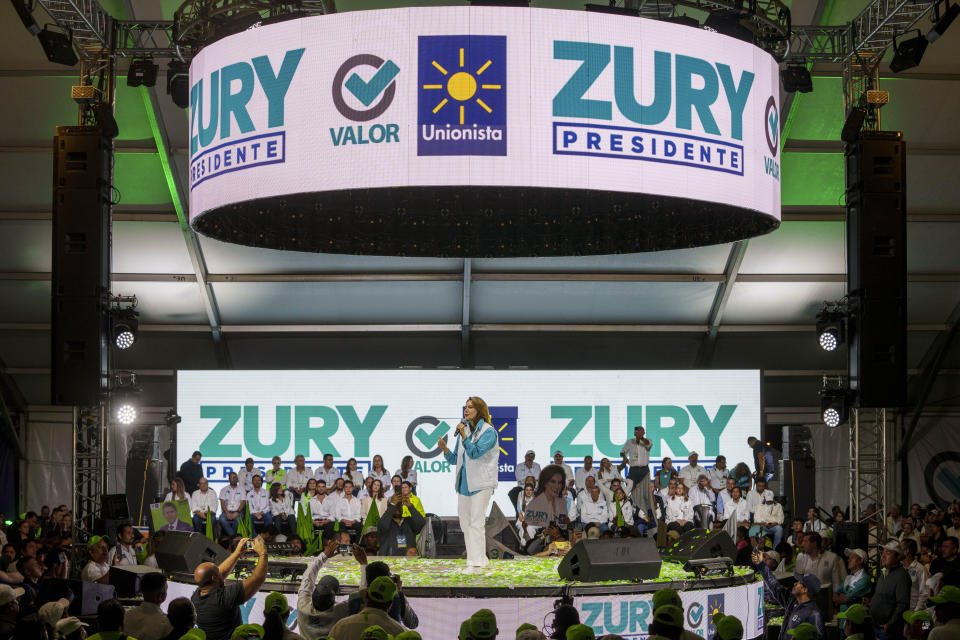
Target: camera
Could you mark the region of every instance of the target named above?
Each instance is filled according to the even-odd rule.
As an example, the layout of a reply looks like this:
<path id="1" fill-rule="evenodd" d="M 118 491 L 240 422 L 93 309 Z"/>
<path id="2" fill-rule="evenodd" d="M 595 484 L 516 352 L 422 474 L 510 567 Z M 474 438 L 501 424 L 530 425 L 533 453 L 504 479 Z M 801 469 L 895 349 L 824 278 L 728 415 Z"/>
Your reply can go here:
<path id="1" fill-rule="evenodd" d="M 349 544 L 338 544 L 338 553 L 344 555 L 351 555 L 351 549 Z"/>

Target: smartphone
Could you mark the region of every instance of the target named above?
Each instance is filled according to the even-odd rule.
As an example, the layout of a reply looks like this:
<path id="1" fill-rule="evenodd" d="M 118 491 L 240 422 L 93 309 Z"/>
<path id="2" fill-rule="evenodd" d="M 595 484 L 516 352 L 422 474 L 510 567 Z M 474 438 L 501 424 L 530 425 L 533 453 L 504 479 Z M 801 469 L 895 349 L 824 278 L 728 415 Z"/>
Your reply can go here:
<path id="1" fill-rule="evenodd" d="M 351 548 L 349 544 L 339 544 L 338 549 L 338 553 L 344 555 L 351 555 Z"/>
<path id="2" fill-rule="evenodd" d="M 247 551 L 252 551 L 253 549 L 253 544 L 252 542 L 248 540 L 245 545 Z"/>

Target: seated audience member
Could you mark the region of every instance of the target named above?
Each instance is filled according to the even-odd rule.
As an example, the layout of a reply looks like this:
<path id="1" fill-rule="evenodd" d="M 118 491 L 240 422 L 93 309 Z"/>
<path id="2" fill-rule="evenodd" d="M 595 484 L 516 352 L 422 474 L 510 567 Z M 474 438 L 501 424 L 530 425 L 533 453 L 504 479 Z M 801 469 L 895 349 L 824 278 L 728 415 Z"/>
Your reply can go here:
<path id="1" fill-rule="evenodd" d="M 761 497 L 761 501 L 757 506 L 754 512 L 754 521 L 755 525 L 763 535 L 773 534 L 773 546 L 775 547 L 779 544 L 783 536 L 783 529 L 782 525 L 784 517 L 782 506 L 774 500 L 769 500 Z"/>
<path id="2" fill-rule="evenodd" d="M 412 509 L 418 510 L 423 517 L 426 513 L 420 498 L 413 493 L 414 486 L 407 481 L 402 481 L 400 489 L 400 493 L 403 504 L 402 510 L 404 513 L 404 517 L 408 517 L 408 511 Z"/>
<path id="3" fill-rule="evenodd" d="M 726 521 L 732 518 L 736 526 L 744 526 L 749 527 L 750 521 L 750 506 L 746 499 L 742 498 L 739 486 L 734 486 L 731 491 L 731 497 L 730 501 L 724 503 L 724 511 L 722 515 L 723 520 Z"/>
<path id="4" fill-rule="evenodd" d="M 254 528 L 258 530 L 263 527 L 271 525 L 273 521 L 273 517 L 270 502 L 269 491 L 263 488 L 263 478 L 259 475 L 253 475 L 250 479 L 252 487 L 246 494 L 246 507 L 250 513 L 251 523 Z"/>
<path id="5" fill-rule="evenodd" d="M 579 529 L 584 530 L 591 526 L 597 526 L 601 532 L 606 531 L 608 527 L 609 514 L 606 501 L 600 497 L 600 488 L 594 484 L 590 490 L 589 496 L 585 497 L 583 501 L 578 501 L 578 507 Z"/>
<path id="6" fill-rule="evenodd" d="M 367 628 L 375 625 L 381 627 L 388 635 L 397 635 L 405 630 L 401 624 L 389 616 L 388 611 L 391 607 L 397 591 L 397 585 L 387 576 L 380 576 L 373 580 L 364 592 L 364 607 L 357 613 L 340 620 L 334 625 L 330 632 L 330 637 L 339 640 L 363 640 L 364 632 Z"/>
<path id="7" fill-rule="evenodd" d="M 673 532 L 676 538 L 694 528 L 693 517 L 693 506 L 686 494 L 686 488 L 683 484 L 679 484 L 676 489 L 676 493 L 666 502 L 665 520 L 668 532 Z"/>
<path id="8" fill-rule="evenodd" d="M 539 476 L 541 470 L 541 466 L 535 462 L 535 452 L 532 450 L 527 450 L 524 456 L 524 461 L 516 465 L 515 471 L 515 475 L 517 482 L 517 486 L 522 488 L 527 482 L 527 478 L 531 476 L 535 478 Z"/>
<path id="9" fill-rule="evenodd" d="M 349 613 L 353 615 L 361 611 L 364 605 L 367 590 L 366 587 L 380 577 L 385 577 L 392 580 L 396 586 L 396 591 L 390 604 L 385 610 L 390 618 L 408 628 L 414 629 L 420 625 L 416 614 L 402 590 L 402 581 L 399 576 L 391 576 L 389 565 L 381 561 L 377 561 L 367 564 L 367 559 L 364 551 L 358 545 L 353 545 L 352 550 L 355 558 L 360 565 L 361 573 L 360 588 L 348 597 Z"/>
<path id="10" fill-rule="evenodd" d="M 760 478 L 755 481 L 753 490 L 749 491 L 745 496 L 750 507 L 751 514 L 755 513 L 756 509 L 764 500 L 773 501 L 774 497 L 773 492 L 767 489 L 765 479 Z"/>
<path id="11" fill-rule="evenodd" d="M 313 478 L 313 470 L 305 466 L 305 458 L 302 454 L 298 454 L 294 460 L 294 468 L 287 471 L 285 479 L 286 491 L 290 494 L 293 503 L 300 499 L 306 487 L 308 480 Z"/>
<path id="12" fill-rule="evenodd" d="M 820 519 L 818 510 L 814 507 L 808 508 L 807 519 L 804 524 L 803 530 L 806 532 L 820 533 L 826 529 L 827 529 L 827 525 Z"/>
<path id="13" fill-rule="evenodd" d="M 19 564 L 18 569 L 23 579 L 18 585 L 26 590 L 25 601 L 30 602 L 34 601 L 39 592 L 40 586 L 40 582 L 43 577 L 44 571 L 44 566 L 38 557 L 29 557 L 23 559 Z"/>
<path id="14" fill-rule="evenodd" d="M 334 503 L 326 492 L 326 486 L 322 480 L 317 482 L 317 493 L 310 500 L 309 506 L 312 523 L 315 529 L 321 532 L 331 532 L 334 525 L 334 514 L 330 513 L 330 508 Z"/>
<path id="15" fill-rule="evenodd" d="M 118 526 L 116 532 L 116 536 L 117 544 L 111 548 L 108 554 L 107 563 L 112 566 L 135 566 L 138 564 L 137 557 L 137 549 L 134 543 L 135 534 L 132 525 L 125 523 Z"/>
<path id="16" fill-rule="evenodd" d="M 405 496 L 401 493 L 397 493 L 390 499 L 383 515 L 378 522 L 377 529 L 379 545 L 378 553 L 383 556 L 398 555 L 406 555 L 409 548 L 416 548 L 416 538 L 426 523 L 424 516 L 411 502 L 410 495 Z"/>
<path id="17" fill-rule="evenodd" d="M 138 640 L 140 639 L 125 632 L 124 625 L 124 619 L 125 615 L 123 606 L 117 599 L 110 599 L 100 603 L 97 608 L 97 624 L 100 631 L 96 634 L 89 636 L 89 640 L 117 640 L 121 638 L 133 640 Z"/>
<path id="18" fill-rule="evenodd" d="M 209 484 L 206 478 L 201 478 L 198 482 L 198 488 L 191 496 L 190 504 L 193 517 L 193 524 L 196 531 L 203 533 L 206 528 L 206 518 L 211 517 L 216 523 L 216 515 L 219 509 L 219 502 L 217 492 L 209 487 Z"/>
<path id="19" fill-rule="evenodd" d="M 221 531 L 232 538 L 236 534 L 246 503 L 246 492 L 239 484 L 239 476 L 232 471 L 228 477 L 228 485 L 220 491 L 219 498 L 221 513 L 219 520 Z"/>
<path id="20" fill-rule="evenodd" d="M 679 480 L 676 478 L 670 478 L 667 483 L 666 487 L 657 490 L 656 494 L 662 501 L 665 505 L 676 493 L 676 489 L 679 484 Z"/>
<path id="21" fill-rule="evenodd" d="M 930 571 L 931 574 L 953 572 L 960 571 L 960 557 L 958 557 L 958 539 L 954 537 L 950 536 L 944 538 L 940 545 L 940 557 L 931 562 Z"/>
<path id="22" fill-rule="evenodd" d="M 334 459 L 332 454 L 326 453 L 323 457 L 323 465 L 317 469 L 314 474 L 314 478 L 318 481 L 323 480 L 326 486 L 332 485 L 341 475 L 340 471 L 334 467 Z M 354 480 L 352 477 L 347 479 Z"/>
<path id="23" fill-rule="evenodd" d="M 731 478 L 730 471 L 727 467 L 726 462 L 726 458 L 722 455 L 718 455 L 714 466 L 708 469 L 709 485 L 714 494 L 718 494 L 729 486 L 727 480 Z"/>
<path id="24" fill-rule="evenodd" d="M 296 517 L 290 493 L 284 491 L 279 483 L 273 483 L 270 488 L 270 506 L 273 524 L 279 528 L 285 528 L 288 534 L 292 534 L 296 532 Z"/>
<path id="25" fill-rule="evenodd" d="M 173 599 L 168 605 L 167 618 L 173 629 L 163 640 L 180 640 L 186 633 L 194 628 L 196 624 L 196 611 L 191 599 L 184 597 Z"/>
<path id="26" fill-rule="evenodd" d="M 575 479 L 575 488 L 580 491 L 586 488 L 586 478 L 593 477 L 595 481 L 597 480 L 598 470 L 593 465 L 593 460 L 592 456 L 588 455 L 584 457 L 584 462 L 582 467 L 576 470 L 574 475 Z"/>
<path id="27" fill-rule="evenodd" d="M 717 492 L 715 503 L 716 512 L 718 521 L 722 521 L 726 519 L 723 514 L 725 513 L 726 509 L 725 503 L 732 501 L 732 497 L 731 493 L 733 488 L 736 487 L 736 481 L 731 477 L 727 477 L 725 481 L 725 485 L 721 490 Z"/>
<path id="28" fill-rule="evenodd" d="M 535 487 L 534 483 L 527 483 L 518 497 L 516 504 L 517 518 L 515 523 L 519 534 L 525 545 L 536 535 L 536 528 L 527 526 L 524 521 L 524 514 L 528 505 L 534 497 Z"/>
<path id="29" fill-rule="evenodd" d="M 269 593 L 264 600 L 264 620 L 263 624 L 264 630 L 263 640 L 304 640 L 303 636 L 290 630 L 286 624 L 290 611 L 290 607 L 285 595 L 280 592 L 274 591 Z"/>
<path id="30" fill-rule="evenodd" d="M 248 457 L 245 461 L 244 466 L 238 473 L 239 485 L 244 492 L 247 493 L 253 490 L 253 477 L 261 477 L 261 484 L 263 480 L 263 471 L 259 468 L 255 468 L 253 458 Z"/>
<path id="31" fill-rule="evenodd" d="M 264 478 L 264 483 L 266 487 L 272 488 L 272 484 L 280 484 L 282 489 L 285 488 L 286 475 L 287 471 L 281 466 L 281 460 L 280 456 L 273 456 L 271 463 L 271 468 L 266 471 Z"/>
<path id="32" fill-rule="evenodd" d="M 101 536 L 93 536 L 87 541 L 87 546 L 90 559 L 82 571 L 81 577 L 84 582 L 99 582 L 107 585 L 109 579 L 109 572 L 110 566 L 107 561 L 108 554 L 107 543 Z"/>
<path id="33" fill-rule="evenodd" d="M 190 598 L 197 612 L 197 625 L 207 633 L 207 640 L 230 640 L 232 630 L 243 623 L 240 609 L 240 605 L 250 599 L 258 592 L 266 577 L 268 566 L 266 548 L 261 538 L 253 538 L 253 551 L 258 555 L 258 562 L 251 575 L 242 581 L 237 581 L 228 585 L 224 582 L 229 576 L 237 561 L 246 549 L 246 539 L 242 539 L 235 549 L 220 566 L 210 562 L 201 563 L 193 573 L 197 589 Z"/>
<path id="34" fill-rule="evenodd" d="M 363 487 L 365 480 L 364 475 L 358 468 L 357 462 L 356 458 L 349 458 L 346 463 L 342 476 L 345 480 L 351 480 L 354 484 L 354 488 Z M 331 486 L 328 482 L 327 487 Z"/>
<path id="35" fill-rule="evenodd" d="M 914 540 L 919 549 L 921 542 L 919 534 L 915 531 L 913 518 L 906 517 L 901 520 L 902 527 L 899 538 L 898 538 L 901 542 L 908 539 Z"/>
<path id="36" fill-rule="evenodd" d="M 298 591 L 297 610 L 298 627 L 304 636 L 311 639 L 326 637 L 335 623 L 350 614 L 347 602 L 336 603 L 335 598 L 339 591 L 339 583 L 335 577 L 326 575 L 318 579 L 319 572 L 331 557 L 336 555 L 339 543 L 337 539 L 331 538 L 324 542 L 323 551 L 316 557 L 312 559 L 302 577 Z"/>
<path id="37" fill-rule="evenodd" d="M 700 475 L 707 476 L 707 470 L 702 466 L 698 464 L 698 452 L 692 451 L 688 457 L 688 464 L 680 469 L 677 474 L 679 478 L 688 490 L 698 483 L 697 482 Z"/>
<path id="38" fill-rule="evenodd" d="M 799 546 L 804 530 L 804 521 L 796 517 L 792 522 L 790 534 L 787 538 L 787 542 L 792 546 L 795 547 Z"/>
<path id="39" fill-rule="evenodd" d="M 660 491 L 668 488 L 669 480 L 677 478 L 677 473 L 672 464 L 672 458 L 668 457 L 664 457 L 661 463 L 661 467 L 654 476 L 654 486 L 656 491 Z"/>
<path id="40" fill-rule="evenodd" d="M 611 505 L 608 509 L 609 513 L 609 527 L 615 530 L 623 537 L 635 537 L 646 535 L 646 531 L 650 528 L 649 521 L 647 514 L 639 512 L 634 506 L 623 488 L 618 488 Z"/>
<path id="41" fill-rule="evenodd" d="M 358 538 L 364 515 L 361 512 L 361 500 L 355 497 L 352 492 L 353 486 L 351 481 L 344 481 L 344 492 L 343 496 L 336 504 L 335 518 L 339 523 L 341 532 L 345 530 L 349 532 L 352 538 Z"/>
<path id="42" fill-rule="evenodd" d="M 401 479 L 401 483 L 406 482 L 410 484 L 412 493 L 416 493 L 417 479 L 417 472 L 414 468 L 414 461 L 412 456 L 408 455 L 403 457 L 401 464 L 401 468 L 395 472 L 394 476 L 399 476 Z"/>
<path id="43" fill-rule="evenodd" d="M 834 604 L 839 607 L 839 611 L 845 611 L 852 605 L 861 604 L 864 598 L 869 596 L 872 590 L 871 578 L 864 566 L 866 551 L 859 549 L 845 549 L 847 560 L 848 574 L 841 584 L 836 586 L 833 596 Z"/>
<path id="44" fill-rule="evenodd" d="M 912 539 L 908 538 L 899 542 L 903 553 L 902 563 L 911 579 L 910 610 L 925 610 L 929 592 L 928 584 L 930 575 L 926 568 L 918 561 L 918 544 Z"/>
<path id="45" fill-rule="evenodd" d="M 186 500 L 189 502 L 191 495 L 186 491 L 183 479 L 179 477 L 176 477 L 171 480 L 170 490 L 164 498 L 164 502 L 174 502 L 180 500 Z"/>
<path id="46" fill-rule="evenodd" d="M 388 492 L 391 486 L 391 481 L 392 475 L 387 470 L 382 458 L 379 454 L 375 454 L 372 459 L 371 464 L 370 475 L 376 479 L 380 479 L 386 494 Z"/>
<path id="47" fill-rule="evenodd" d="M 142 577 L 140 584 L 143 599 L 143 603 L 126 611 L 124 618 L 124 633 L 138 640 L 162 640 L 169 635 L 173 628 L 167 616 L 159 607 L 165 602 L 167 595 L 167 579 L 162 573 L 148 573 Z"/>

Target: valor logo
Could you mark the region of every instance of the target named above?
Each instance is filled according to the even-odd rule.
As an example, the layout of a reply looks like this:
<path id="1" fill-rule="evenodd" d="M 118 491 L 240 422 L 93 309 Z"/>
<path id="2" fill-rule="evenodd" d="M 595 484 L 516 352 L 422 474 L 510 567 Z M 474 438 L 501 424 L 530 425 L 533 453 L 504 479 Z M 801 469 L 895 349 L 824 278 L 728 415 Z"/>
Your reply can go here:
<path id="1" fill-rule="evenodd" d="M 780 176 L 780 166 L 776 159 L 778 151 L 780 126 L 778 110 L 774 96 L 770 96 L 766 104 L 763 127 L 765 132 L 765 137 L 771 156 L 764 156 L 764 165 L 765 173 L 771 176 L 779 182 Z"/>
<path id="2" fill-rule="evenodd" d="M 347 119 L 357 122 L 368 122 L 384 114 L 393 102 L 396 92 L 396 78 L 401 69 L 391 60 L 385 60 L 373 54 L 360 54 L 350 58 L 341 65 L 334 77 L 332 85 L 332 98 L 337 111 Z M 375 123 L 365 130 L 363 125 L 352 125 L 330 128 L 331 139 L 335 147 L 351 144 L 387 143 L 399 141 L 399 125 L 395 123 Z M 376 71 L 366 81 L 355 71 L 356 67 L 373 67 Z M 356 103 L 369 108 L 359 109 L 350 106 L 345 98 L 344 89 Z"/>
<path id="3" fill-rule="evenodd" d="M 419 36 L 418 44 L 418 156 L 475 155 L 506 155 L 506 87 L 507 77 L 506 36 Z"/>

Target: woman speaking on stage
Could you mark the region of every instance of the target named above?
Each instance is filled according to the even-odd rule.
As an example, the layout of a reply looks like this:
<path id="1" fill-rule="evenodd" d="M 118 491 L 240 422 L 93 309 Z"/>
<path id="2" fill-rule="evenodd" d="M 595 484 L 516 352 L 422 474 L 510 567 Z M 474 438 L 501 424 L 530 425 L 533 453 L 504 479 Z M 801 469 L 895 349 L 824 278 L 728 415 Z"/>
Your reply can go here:
<path id="1" fill-rule="evenodd" d="M 466 573 L 480 573 L 489 563 L 486 554 L 485 523 L 486 512 L 494 490 L 498 483 L 499 446 L 497 433 L 492 424 L 487 405 L 480 397 L 469 397 L 466 402 L 463 412 L 464 419 L 457 426 L 456 442 L 453 451 L 449 450 L 445 436 L 439 439 L 439 444 L 448 463 L 456 466 L 455 488 L 458 494 L 458 515 L 465 542 L 467 557 Z"/>

